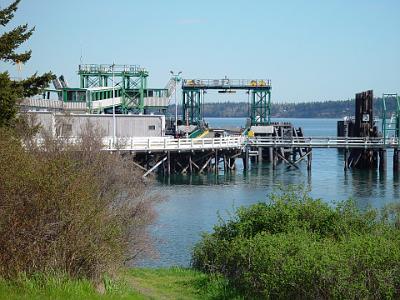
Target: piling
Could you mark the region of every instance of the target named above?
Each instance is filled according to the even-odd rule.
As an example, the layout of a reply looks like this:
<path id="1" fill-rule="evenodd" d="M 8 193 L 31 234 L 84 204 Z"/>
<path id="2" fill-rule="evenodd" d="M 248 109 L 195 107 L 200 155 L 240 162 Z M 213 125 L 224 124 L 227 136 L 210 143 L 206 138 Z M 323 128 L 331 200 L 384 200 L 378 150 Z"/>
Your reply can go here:
<path id="1" fill-rule="evenodd" d="M 272 162 L 273 160 L 273 156 L 274 158 L 273 153 L 273 148 L 271 147 L 269 148 L 268 149 L 268 158 L 269 162 Z"/>
<path id="2" fill-rule="evenodd" d="M 394 173 L 399 173 L 400 171 L 400 149 L 394 149 L 393 160 L 393 169 Z"/>
<path id="3" fill-rule="evenodd" d="M 344 169 L 345 171 L 349 169 L 349 151 L 348 149 L 344 149 Z"/>
<path id="4" fill-rule="evenodd" d="M 262 162 L 262 147 L 258 147 L 258 160 L 256 161 L 261 162 Z"/>
<path id="5" fill-rule="evenodd" d="M 168 151 L 167 154 L 167 172 L 169 176 L 171 173 L 171 164 L 170 151 Z"/>
<path id="6" fill-rule="evenodd" d="M 385 171 L 387 168 L 387 154 L 386 150 L 382 149 L 379 152 L 379 170 L 381 171 Z"/>
<path id="7" fill-rule="evenodd" d="M 245 170 L 248 170 L 249 168 L 249 147 L 246 147 L 245 152 L 243 156 L 243 165 Z"/>
<path id="8" fill-rule="evenodd" d="M 292 161 L 295 162 L 297 158 L 297 152 L 295 148 L 292 148 Z"/>
<path id="9" fill-rule="evenodd" d="M 225 153 L 223 156 L 223 163 L 224 173 L 226 173 L 228 168 L 227 167 L 227 161 Z"/>
<path id="10" fill-rule="evenodd" d="M 307 151 L 309 152 L 307 160 L 307 170 L 311 171 L 309 170 L 311 170 L 312 162 L 312 152 L 310 148 L 308 148 Z"/>
<path id="11" fill-rule="evenodd" d="M 215 150 L 215 173 L 218 174 L 218 150 Z"/>

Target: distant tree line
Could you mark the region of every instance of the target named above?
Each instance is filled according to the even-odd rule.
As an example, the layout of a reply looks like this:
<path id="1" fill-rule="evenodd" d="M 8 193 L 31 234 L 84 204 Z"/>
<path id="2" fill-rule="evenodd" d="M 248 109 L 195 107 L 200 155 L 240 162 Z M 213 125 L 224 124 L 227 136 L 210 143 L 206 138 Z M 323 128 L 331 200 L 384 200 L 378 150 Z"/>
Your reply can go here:
<path id="1" fill-rule="evenodd" d="M 342 118 L 346 116 L 353 116 L 355 108 L 355 99 L 349 100 L 323 101 L 292 103 L 272 103 L 271 110 L 272 117 L 295 118 Z M 249 106 L 247 102 L 231 102 L 214 102 L 204 103 L 203 107 L 204 117 L 247 117 L 249 114 Z M 374 115 L 378 117 L 382 115 L 382 98 L 374 98 Z M 390 100 L 387 104 L 387 111 L 395 111 L 395 102 Z M 174 114 L 175 110 L 174 104 L 169 107 L 169 113 Z M 181 112 L 181 107 L 179 106 L 178 111 Z"/>

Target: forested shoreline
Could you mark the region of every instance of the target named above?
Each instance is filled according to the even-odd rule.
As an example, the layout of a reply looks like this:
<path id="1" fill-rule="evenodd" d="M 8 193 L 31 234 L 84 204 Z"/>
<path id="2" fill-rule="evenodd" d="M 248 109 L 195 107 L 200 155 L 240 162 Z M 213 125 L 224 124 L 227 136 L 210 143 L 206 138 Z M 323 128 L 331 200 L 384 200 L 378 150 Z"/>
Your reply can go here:
<path id="1" fill-rule="evenodd" d="M 298 103 L 272 103 L 271 110 L 272 117 L 295 118 L 341 118 L 354 115 L 355 99 L 349 100 L 304 102 Z M 247 117 L 249 114 L 249 107 L 247 102 L 231 102 L 211 102 L 203 104 L 204 117 Z M 382 114 L 382 98 L 374 98 L 374 112 L 375 116 L 380 117 Z M 395 109 L 395 105 L 394 101 L 387 102 L 388 111 L 392 111 Z M 176 106 L 172 105 L 168 108 L 170 113 L 174 115 L 175 107 Z"/>

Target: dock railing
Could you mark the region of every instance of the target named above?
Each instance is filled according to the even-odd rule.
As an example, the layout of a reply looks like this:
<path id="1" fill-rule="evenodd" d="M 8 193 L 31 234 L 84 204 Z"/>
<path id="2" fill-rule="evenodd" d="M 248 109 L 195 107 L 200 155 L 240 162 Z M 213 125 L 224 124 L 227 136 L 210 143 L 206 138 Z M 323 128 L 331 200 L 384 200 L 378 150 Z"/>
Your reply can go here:
<path id="1" fill-rule="evenodd" d="M 240 136 L 227 136 L 229 137 L 207 138 L 202 138 L 194 139 L 186 138 L 182 139 L 166 138 L 118 138 L 114 147 L 112 137 L 107 137 L 103 138 L 103 143 L 105 146 L 105 150 L 111 150 L 115 149 L 133 151 L 168 151 L 166 150 L 186 151 L 208 149 L 227 149 L 234 148 L 241 149 L 244 145 L 244 137 Z"/>
<path id="2" fill-rule="evenodd" d="M 362 148 L 366 149 L 379 148 L 395 148 L 399 147 L 399 140 L 395 138 L 385 141 L 383 137 L 376 138 L 362 137 L 298 137 L 292 138 L 278 137 L 280 138 L 272 137 L 256 137 L 247 139 L 250 146 L 269 147 L 280 147 L 323 148 Z"/>
<path id="3" fill-rule="evenodd" d="M 183 79 L 182 86 L 185 88 L 197 87 L 206 88 L 231 88 L 229 87 L 236 88 L 271 88 L 271 79 L 231 79 L 225 78 L 223 79 Z"/>
<path id="4" fill-rule="evenodd" d="M 176 139 L 171 137 L 136 137 L 118 138 L 114 141 L 112 137 L 103 137 L 103 150 L 110 151 L 114 151 L 118 150 L 123 151 L 144 152 L 181 151 L 188 151 L 230 149 L 243 149 L 247 146 L 254 147 L 293 148 L 339 148 L 348 149 L 352 148 L 365 149 L 386 149 L 391 148 L 396 149 L 400 148 L 399 139 L 394 137 L 385 143 L 383 138 L 360 138 L 316 137 L 299 137 L 293 138 L 271 137 L 253 137 L 251 138 L 243 136 L 226 136 L 228 137 L 206 138 L 189 139 L 191 138 Z M 61 138 L 64 142 L 73 144 L 78 142 L 80 138 L 72 137 Z M 39 145 L 42 141 L 38 139 L 36 141 Z"/>

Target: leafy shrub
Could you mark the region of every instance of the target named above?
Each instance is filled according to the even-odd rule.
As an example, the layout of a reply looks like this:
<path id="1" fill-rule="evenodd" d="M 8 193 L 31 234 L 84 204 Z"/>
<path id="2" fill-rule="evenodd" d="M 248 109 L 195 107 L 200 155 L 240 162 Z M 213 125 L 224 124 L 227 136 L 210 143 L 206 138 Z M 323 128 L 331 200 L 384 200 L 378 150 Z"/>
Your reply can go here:
<path id="1" fill-rule="evenodd" d="M 240 290 L 247 296 L 265 298 L 292 298 L 296 299 L 311 298 L 395 298 L 400 296 L 400 231 L 388 219 L 389 214 L 393 217 L 393 208 L 379 220 L 377 211 L 370 209 L 363 212 L 359 211 L 351 201 L 339 203 L 333 208 L 319 199 L 315 200 L 302 191 L 290 190 L 284 193 L 272 195 L 270 203 L 259 203 L 246 208 L 239 208 L 235 217 L 214 227 L 213 233 L 204 235 L 202 239 L 193 250 L 192 263 L 195 268 L 210 273 L 222 274 L 228 279 L 231 285 Z"/>
<path id="2" fill-rule="evenodd" d="M 64 272 L 73 277 L 85 277 L 98 280 L 104 272 L 111 272 L 129 259 L 133 260 L 150 248 L 149 240 L 146 230 L 147 226 L 154 218 L 152 199 L 146 196 L 146 187 L 142 181 L 141 174 L 128 158 L 124 158 L 118 153 L 111 154 L 101 151 L 101 136 L 88 125 L 85 132 L 74 146 L 46 135 L 41 144 L 29 143 L 21 144 L 20 138 L 4 129 L 0 129 L 0 275 L 7 278 L 16 276 L 22 272 L 28 275 L 39 272 Z"/>

